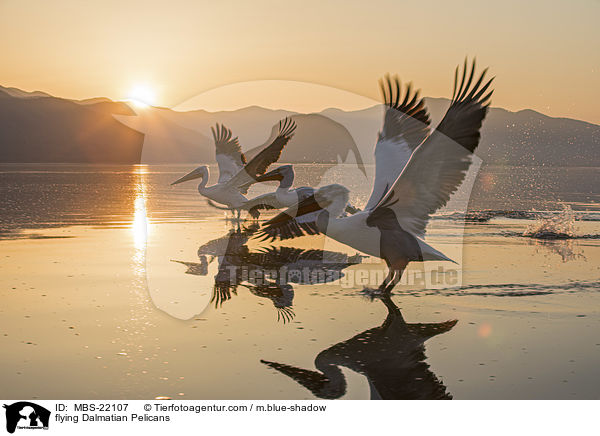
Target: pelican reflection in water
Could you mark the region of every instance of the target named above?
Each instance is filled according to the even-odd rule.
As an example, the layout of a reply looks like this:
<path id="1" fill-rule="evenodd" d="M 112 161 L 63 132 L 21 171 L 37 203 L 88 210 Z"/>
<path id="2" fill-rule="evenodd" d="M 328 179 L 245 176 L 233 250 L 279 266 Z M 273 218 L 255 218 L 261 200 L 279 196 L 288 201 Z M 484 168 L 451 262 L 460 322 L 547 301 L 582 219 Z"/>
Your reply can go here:
<path id="1" fill-rule="evenodd" d="M 286 364 L 263 360 L 261 362 L 291 378 L 309 390 L 317 397 L 327 399 L 338 399 L 346 393 L 347 382 L 340 368 L 344 367 L 365 376 L 369 384 L 371 399 L 451 399 L 452 397 L 440 379 L 431 371 L 426 359 L 424 343 L 434 336 L 450 331 L 456 324 L 457 319 L 439 323 L 406 323 L 400 310 L 387 294 L 380 297 L 389 312 L 381 326 L 370 329 L 320 352 L 315 359 L 315 366 L 318 371 L 304 369 Z"/>
<path id="2" fill-rule="evenodd" d="M 258 228 L 257 224 L 241 229 L 232 229 L 226 236 L 211 241 L 201 246 L 198 250 L 199 262 L 174 261 L 187 267 L 186 274 L 199 275 L 207 275 L 209 263 L 215 258 L 219 258 L 219 268 L 216 275 L 211 301 L 217 308 L 236 295 L 238 286 L 246 287 L 253 295 L 271 300 L 278 313 L 278 320 L 289 321 L 294 317 L 293 307 L 294 290 L 291 284 L 313 284 L 326 283 L 338 280 L 344 276 L 342 269 L 361 263 L 364 256 L 357 254 L 352 256 L 342 253 L 318 249 L 303 249 L 291 247 L 263 247 L 251 252 L 247 245 L 248 240 Z"/>

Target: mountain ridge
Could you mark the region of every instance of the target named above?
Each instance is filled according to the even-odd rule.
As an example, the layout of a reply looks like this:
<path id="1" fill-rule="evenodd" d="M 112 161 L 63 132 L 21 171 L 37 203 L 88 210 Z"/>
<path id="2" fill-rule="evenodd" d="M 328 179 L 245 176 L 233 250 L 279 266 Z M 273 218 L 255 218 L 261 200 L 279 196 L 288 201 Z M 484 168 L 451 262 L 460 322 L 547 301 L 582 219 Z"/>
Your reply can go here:
<path id="1" fill-rule="evenodd" d="M 209 127 L 218 122 L 228 126 L 239 139 L 245 151 L 256 150 L 265 145 L 272 132 L 272 128 L 282 117 L 303 115 L 291 111 L 253 106 L 227 111 L 211 112 L 201 109 L 181 111 L 157 107 L 137 109 L 122 101 L 115 101 L 102 97 L 79 100 L 62 99 L 40 91 L 29 92 L 0 86 L 0 162 L 181 163 L 214 163 L 214 153 Z M 562 117 L 553 117 L 529 108 L 514 111 L 492 106 L 482 128 L 482 140 L 477 152 L 485 163 L 505 165 L 600 166 L 600 126 L 586 121 Z M 337 108 L 327 108 L 315 114 L 330 119 L 331 128 L 324 119 L 308 119 L 310 134 L 297 135 L 296 144 L 292 138 L 281 158 L 283 162 L 330 162 L 333 155 L 327 155 L 322 161 L 323 150 L 329 148 L 319 135 L 321 129 L 340 133 L 339 125 L 344 126 L 356 145 L 350 145 L 366 164 L 373 162 L 373 148 L 382 118 L 382 105 L 350 111 Z M 450 103 L 447 98 L 426 96 L 425 100 L 435 128 Z M 338 136 L 327 136 L 331 141 Z"/>

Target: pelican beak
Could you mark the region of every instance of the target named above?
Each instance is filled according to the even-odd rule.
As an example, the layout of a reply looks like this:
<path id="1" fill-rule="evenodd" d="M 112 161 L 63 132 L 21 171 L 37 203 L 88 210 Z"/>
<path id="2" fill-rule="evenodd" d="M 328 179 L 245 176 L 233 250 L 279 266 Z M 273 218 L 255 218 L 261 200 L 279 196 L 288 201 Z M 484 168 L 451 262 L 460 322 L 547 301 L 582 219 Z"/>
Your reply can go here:
<path id="1" fill-rule="evenodd" d="M 256 178 L 257 183 L 258 182 L 275 181 L 279 181 L 283 180 L 283 177 L 280 172 L 279 169 L 276 169 Z"/>
<path id="2" fill-rule="evenodd" d="M 175 181 L 171 183 L 171 185 L 175 185 L 181 183 L 199 178 L 203 176 L 203 173 L 198 169 L 194 170 Z"/>

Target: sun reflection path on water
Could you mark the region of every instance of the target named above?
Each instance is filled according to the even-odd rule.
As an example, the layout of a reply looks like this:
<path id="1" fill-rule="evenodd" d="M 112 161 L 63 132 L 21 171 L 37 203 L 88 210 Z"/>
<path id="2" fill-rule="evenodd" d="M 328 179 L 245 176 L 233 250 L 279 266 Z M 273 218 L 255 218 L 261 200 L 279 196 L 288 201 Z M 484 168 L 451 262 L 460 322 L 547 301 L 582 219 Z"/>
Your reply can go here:
<path id="1" fill-rule="evenodd" d="M 144 374 L 149 374 L 153 377 L 161 379 L 168 376 L 169 368 L 156 370 L 155 364 L 160 346 L 151 343 L 140 341 L 140 337 L 149 337 L 155 325 L 153 321 L 155 314 L 154 307 L 147 290 L 146 273 L 146 246 L 148 239 L 148 220 L 146 207 L 148 187 L 147 181 L 148 169 L 146 165 L 137 165 L 132 169 L 133 183 L 133 217 L 130 229 L 133 246 L 133 253 L 131 259 L 131 267 L 134 278 L 131 289 L 129 304 L 129 317 L 118 328 L 118 333 L 112 342 L 118 345 L 118 355 L 127 360 L 127 364 L 123 369 L 121 382 L 123 395 L 129 395 L 142 389 L 146 382 Z"/>
<path id="2" fill-rule="evenodd" d="M 146 205 L 147 194 L 146 191 L 146 181 L 147 167 L 144 165 L 137 165 L 134 170 L 137 177 L 135 188 L 134 213 L 133 220 L 131 227 L 135 252 L 133 258 L 134 263 L 137 274 L 144 274 L 145 253 L 148 234 L 148 223 Z"/>

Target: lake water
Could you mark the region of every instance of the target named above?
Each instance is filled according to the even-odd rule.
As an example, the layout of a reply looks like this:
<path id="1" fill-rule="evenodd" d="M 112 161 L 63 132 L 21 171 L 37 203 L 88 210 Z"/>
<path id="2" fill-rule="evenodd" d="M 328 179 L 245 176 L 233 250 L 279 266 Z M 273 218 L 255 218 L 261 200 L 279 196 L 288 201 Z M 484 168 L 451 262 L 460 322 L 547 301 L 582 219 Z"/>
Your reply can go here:
<path id="1" fill-rule="evenodd" d="M 371 299 L 362 292 L 364 286 L 376 286 L 383 270 L 381 263 L 320 236 L 304 237 L 277 245 L 254 240 L 251 228 L 239 230 L 199 196 L 193 182 L 172 187 L 168 184 L 192 168 L 185 166 L 1 165 L 0 170 L 0 299 L 0 340 L 4 352 L 0 388 L 4 398 L 84 399 L 88 398 L 277 399 L 334 398 L 577 399 L 598 398 L 600 385 L 600 168 L 483 167 L 474 182 L 473 192 L 460 191 L 450 205 L 433 218 L 426 240 L 458 262 L 413 264 L 389 300 Z M 340 182 L 352 189 L 352 203 L 361 206 L 369 194 L 370 180 L 343 166 L 297 166 L 297 185 Z M 288 272 L 285 280 L 256 280 L 267 269 Z M 251 193 L 267 192 L 269 186 L 257 186 Z"/>

